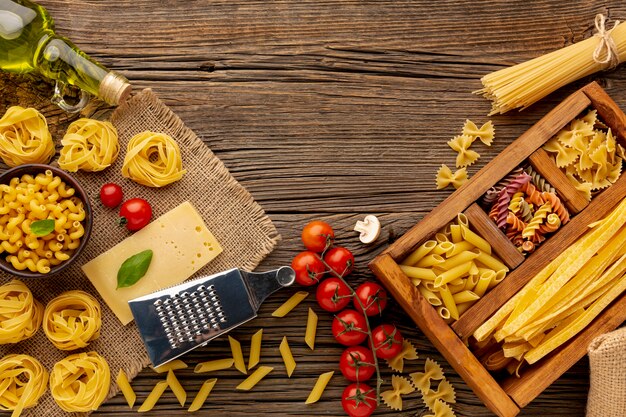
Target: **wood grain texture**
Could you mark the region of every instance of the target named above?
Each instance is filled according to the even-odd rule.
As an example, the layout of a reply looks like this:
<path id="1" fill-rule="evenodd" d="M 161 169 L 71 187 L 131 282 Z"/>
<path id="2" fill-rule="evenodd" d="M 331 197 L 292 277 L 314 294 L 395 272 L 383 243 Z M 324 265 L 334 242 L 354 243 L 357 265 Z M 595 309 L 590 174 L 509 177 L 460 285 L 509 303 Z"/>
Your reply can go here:
<path id="1" fill-rule="evenodd" d="M 454 164 L 455 155 L 445 143 L 459 132 L 466 118 L 484 123 L 491 104 L 475 94 L 481 75 L 582 40 L 592 34 L 594 14 L 601 12 L 620 20 L 626 19 L 626 5 L 616 0 L 606 2 L 541 0 L 532 2 L 492 0 L 478 2 L 443 0 L 435 4 L 422 0 L 357 1 L 353 0 L 246 1 L 236 0 L 108 0 L 40 0 L 56 19 L 58 31 L 107 66 L 126 74 L 137 90 L 149 86 L 193 129 L 265 208 L 283 237 L 281 244 L 259 269 L 268 269 L 287 264 L 300 249 L 299 230 L 309 220 L 320 218 L 334 225 L 341 244 L 356 252 L 357 270 L 352 279 L 357 283 L 372 277 L 365 265 L 451 193 L 447 190 L 435 191 L 434 176 L 441 163 Z M 338 399 L 346 383 L 337 373 L 320 403 L 307 407 L 303 403 L 318 373 L 333 370 L 342 350 L 329 334 L 331 316 L 319 310 L 311 296 L 285 319 L 272 319 L 270 313 L 296 288 L 272 296 L 261 309 L 259 318 L 232 333 L 243 342 L 245 355 L 249 338 L 260 326 L 264 328 L 263 364 L 277 367 L 267 380 L 250 393 L 235 393 L 234 388 L 243 378 L 234 371 L 221 373 L 203 413 L 237 417 L 268 415 L 292 416 L 343 415 Z M 527 417 L 584 416 L 589 368 L 583 359 L 519 414 Z M 483 157 L 467 171 L 472 175 L 568 95 L 591 80 L 585 79 L 561 89 L 524 112 L 493 117 L 497 136 L 492 148 L 475 145 Z M 457 391 L 456 415 L 478 417 L 492 415 L 394 302 L 386 318 L 399 324 L 401 332 L 415 342 L 421 358 L 407 367 L 409 373 L 418 370 L 427 355 L 439 361 Z M 60 138 L 69 118 L 49 102 L 50 85 L 5 75 L 0 77 L 0 109 L 17 102 L 37 102 L 50 122 L 54 138 Z M 361 246 L 352 227 L 369 212 L 378 215 L 384 227 L 380 239 L 372 246 Z M 626 74 L 623 67 L 594 76 L 621 107 L 626 103 Z M 301 339 L 308 306 L 319 313 L 320 321 L 315 353 L 310 351 Z M 228 355 L 228 340 L 219 339 L 187 356 L 189 364 Z M 381 407 L 374 416 L 421 416 L 428 413 L 416 392 L 407 396 L 403 413 Z M 298 367 L 291 379 L 286 379 L 277 348 L 283 335 L 288 335 Z M 133 383 L 140 404 L 161 377 L 146 369 Z M 151 415 L 186 416 L 169 390 Z M 95 415 L 127 416 L 131 413 L 120 394 L 102 406 Z M 193 395 L 207 376 L 194 374 L 190 369 L 176 372 L 184 387 Z M 383 366 L 387 385 L 392 371 Z"/>

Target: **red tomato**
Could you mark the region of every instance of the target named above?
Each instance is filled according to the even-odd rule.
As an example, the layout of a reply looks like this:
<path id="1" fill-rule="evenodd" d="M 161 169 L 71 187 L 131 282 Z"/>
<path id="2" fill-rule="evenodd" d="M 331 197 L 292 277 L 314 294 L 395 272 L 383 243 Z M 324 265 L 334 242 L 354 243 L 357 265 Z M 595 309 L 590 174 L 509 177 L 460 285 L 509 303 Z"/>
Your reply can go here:
<path id="1" fill-rule="evenodd" d="M 355 289 L 356 297 L 354 300 L 354 305 L 358 312 L 362 310 L 360 303 L 359 305 L 359 300 L 365 309 L 364 311 L 367 316 L 381 315 L 386 306 L 388 301 L 387 292 L 378 284 L 374 282 L 365 282 Z"/>
<path id="2" fill-rule="evenodd" d="M 316 253 L 308 251 L 303 251 L 294 257 L 292 261 L 291 266 L 296 273 L 296 282 L 304 286 L 311 286 L 319 282 L 323 276 L 326 268 L 320 257 Z"/>
<path id="3" fill-rule="evenodd" d="M 139 198 L 134 198 L 124 202 L 121 207 L 120 212 L 120 224 L 125 225 L 129 231 L 135 231 L 139 230 L 145 226 L 150 222 L 152 215 L 152 210 L 150 205 L 146 200 Z"/>
<path id="4" fill-rule="evenodd" d="M 351 417 L 369 417 L 375 410 L 377 406 L 376 399 L 376 392 L 366 384 L 362 383 L 352 383 L 343 391 L 341 399 L 342 406 L 345 412 Z"/>
<path id="5" fill-rule="evenodd" d="M 345 308 L 350 302 L 352 298 L 352 293 L 349 287 L 337 277 L 330 277 L 321 282 L 316 291 L 316 299 L 321 308 L 330 312 L 336 312 Z"/>
<path id="6" fill-rule="evenodd" d="M 99 196 L 101 201 L 104 206 L 110 208 L 114 208 L 118 206 L 122 202 L 123 198 L 123 193 L 122 189 L 119 185 L 112 183 L 106 183 L 101 187 Z"/>
<path id="7" fill-rule="evenodd" d="M 334 272 L 343 277 L 345 277 L 351 273 L 354 267 L 355 259 L 352 253 L 347 249 L 343 247 L 334 247 L 327 251 L 324 256 L 324 260 L 326 263 Z"/>
<path id="8" fill-rule="evenodd" d="M 301 237 L 305 247 L 309 250 L 314 252 L 321 253 L 332 245 L 335 237 L 334 232 L 330 225 L 322 221 L 317 220 L 309 223 L 303 228 Z"/>
<path id="9" fill-rule="evenodd" d="M 351 346 L 344 350 L 340 358 L 339 366 L 344 377 L 350 381 L 366 381 L 370 379 L 375 372 L 374 359 L 372 351 L 362 346 Z"/>
<path id="10" fill-rule="evenodd" d="M 362 343 L 367 337 L 367 327 L 366 320 L 364 315 L 354 310 L 347 309 L 338 313 L 335 317 L 332 323 L 332 333 L 336 340 L 340 343 L 347 346 L 353 346 Z"/>
<path id="11" fill-rule="evenodd" d="M 390 359 L 398 355 L 402 351 L 403 337 L 395 325 L 383 324 L 376 327 L 372 332 L 373 349 L 377 357 L 381 359 Z"/>

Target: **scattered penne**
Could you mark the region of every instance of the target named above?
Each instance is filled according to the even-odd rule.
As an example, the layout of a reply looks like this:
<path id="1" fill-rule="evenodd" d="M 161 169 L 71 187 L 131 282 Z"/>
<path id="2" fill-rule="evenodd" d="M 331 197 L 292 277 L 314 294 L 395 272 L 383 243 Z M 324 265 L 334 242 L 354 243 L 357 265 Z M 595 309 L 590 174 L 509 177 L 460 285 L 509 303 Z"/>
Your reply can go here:
<path id="1" fill-rule="evenodd" d="M 280 345 L 279 348 L 286 370 L 288 377 L 292 377 L 291 376 L 296 367 L 296 363 L 294 359 L 290 348 L 286 336 L 284 336 Z"/>
<path id="2" fill-rule="evenodd" d="M 316 313 L 310 308 L 309 308 L 306 327 L 305 336 L 305 341 L 311 350 L 314 350 L 316 334 L 317 329 L 318 317 Z"/>
<path id="3" fill-rule="evenodd" d="M 274 369 L 273 367 L 263 366 L 259 366 L 255 371 L 236 387 L 237 390 L 249 391 Z"/>
<path id="4" fill-rule="evenodd" d="M 198 411 L 204 404 L 206 400 L 216 383 L 218 379 L 214 378 L 213 379 L 209 379 L 205 381 L 196 395 L 190 406 L 187 411 L 192 412 Z"/>
<path id="5" fill-rule="evenodd" d="M 131 386 L 127 376 L 124 370 L 120 368 L 116 380 L 116 382 L 127 402 L 131 410 L 136 400 L 136 395 L 134 391 Z"/>
<path id="6" fill-rule="evenodd" d="M 187 394 L 172 370 L 170 370 L 167 375 L 166 380 L 168 384 L 181 406 L 184 406 L 185 402 L 186 402 Z"/>
<path id="7" fill-rule="evenodd" d="M 147 412 L 153 409 L 157 402 L 160 398 L 168 386 L 168 381 L 159 381 L 154 387 L 146 399 L 137 411 L 141 413 L 142 412 Z"/>
<path id="8" fill-rule="evenodd" d="M 228 338 L 231 350 L 235 368 L 244 374 L 247 374 L 247 372 L 244 360 L 240 342 L 228 335 Z"/>
<path id="9" fill-rule="evenodd" d="M 309 295 L 309 292 L 299 291 L 294 294 L 286 301 L 272 313 L 272 317 L 284 317 Z"/>
<path id="10" fill-rule="evenodd" d="M 221 359 L 209 361 L 198 363 L 194 369 L 194 373 L 205 373 L 210 372 L 227 369 L 233 366 L 234 362 L 234 358 L 224 358 L 226 359 Z"/>
<path id="11" fill-rule="evenodd" d="M 171 370 L 176 371 L 174 370 L 184 369 L 188 367 L 186 363 L 179 359 L 176 359 L 169 362 L 158 367 L 154 367 L 152 368 L 155 372 L 160 373 L 166 373 Z"/>
<path id="12" fill-rule="evenodd" d="M 248 363 L 248 371 L 254 367 L 258 364 L 260 360 L 260 356 L 262 341 L 263 329 L 260 329 L 253 335 L 251 339 L 249 356 Z"/>
<path id="13" fill-rule="evenodd" d="M 330 371 L 322 374 L 319 376 L 305 403 L 306 404 L 312 404 L 317 402 L 321 397 L 326 387 L 334 374 L 334 371 Z"/>

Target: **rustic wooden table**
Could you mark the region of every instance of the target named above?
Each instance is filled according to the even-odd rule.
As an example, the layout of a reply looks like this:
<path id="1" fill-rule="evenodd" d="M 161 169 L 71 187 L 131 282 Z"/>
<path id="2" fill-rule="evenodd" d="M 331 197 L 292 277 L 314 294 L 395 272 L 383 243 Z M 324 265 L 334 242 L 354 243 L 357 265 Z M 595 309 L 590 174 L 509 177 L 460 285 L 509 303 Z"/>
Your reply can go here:
<path id="1" fill-rule="evenodd" d="M 595 13 L 608 13 L 612 19 L 626 18 L 626 5 L 617 1 L 445 1 L 397 0 L 363 1 L 338 0 L 256 1 L 41 0 L 55 18 L 58 30 L 104 64 L 125 74 L 137 89 L 152 88 L 200 136 L 267 211 L 283 237 L 278 249 L 259 267 L 263 270 L 287 264 L 300 249 L 299 231 L 311 219 L 322 219 L 334 225 L 339 243 L 351 249 L 358 259 L 354 282 L 373 278 L 366 265 L 373 257 L 451 193 L 435 190 L 434 175 L 440 163 L 454 164 L 454 154 L 445 143 L 459 132 L 466 118 L 485 123 L 491 103 L 470 93 L 480 87 L 480 76 L 592 36 Z M 259 318 L 233 332 L 247 348 L 250 336 L 259 328 L 265 329 L 262 362 L 277 369 L 252 392 L 242 393 L 233 390 L 243 377 L 235 371 L 222 372 L 203 414 L 236 416 L 269 415 L 343 415 L 339 398 L 345 384 L 336 366 L 341 350 L 330 334 L 331 315 L 318 310 L 313 296 L 285 319 L 274 319 L 269 314 L 296 288 L 274 295 L 262 308 Z M 584 358 L 520 414 L 526 416 L 583 416 L 588 386 L 588 364 Z M 481 148 L 482 158 L 468 170 L 473 174 L 563 98 L 590 79 L 565 87 L 525 112 L 493 117 L 497 138 L 491 149 Z M 457 391 L 457 416 L 491 415 L 395 304 L 387 315 L 418 348 L 421 358 L 406 367 L 415 372 L 427 355 L 441 362 Z M 361 246 L 352 227 L 367 213 L 377 214 L 384 226 L 382 236 L 373 246 Z M 626 78 L 624 67 L 595 77 L 621 105 L 626 99 Z M 316 351 L 312 352 L 302 343 L 307 307 L 315 307 L 320 317 Z M 318 374 L 331 370 L 338 371 L 320 402 L 310 407 L 303 404 Z M 277 347 L 283 335 L 289 336 L 298 366 L 291 380 L 286 377 Z M 405 410 L 397 413 L 382 405 L 375 415 L 428 415 L 416 392 L 404 398 Z M 186 357 L 190 364 L 229 353 L 226 340 L 218 340 Z M 141 403 L 160 376 L 146 369 L 133 383 Z M 186 415 L 170 392 L 166 393 L 152 415 Z M 102 406 L 97 415 L 126 415 L 130 413 L 120 394 Z M 194 393 L 206 377 L 187 370 L 177 372 L 184 386 Z M 11 101 L 11 94 L 33 94 L 8 82 L 3 89 L 3 104 Z M 62 120 L 65 116 L 51 106 L 47 114 Z M 391 372 L 383 369 L 387 386 Z"/>

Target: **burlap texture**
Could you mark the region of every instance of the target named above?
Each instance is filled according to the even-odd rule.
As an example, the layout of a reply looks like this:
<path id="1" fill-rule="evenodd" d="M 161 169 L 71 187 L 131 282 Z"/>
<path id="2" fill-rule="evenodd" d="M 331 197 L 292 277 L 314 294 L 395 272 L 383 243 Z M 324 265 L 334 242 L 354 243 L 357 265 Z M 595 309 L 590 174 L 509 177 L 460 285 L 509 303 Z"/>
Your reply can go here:
<path id="1" fill-rule="evenodd" d="M 610 333 L 599 336 L 592 341 L 588 348 L 588 353 L 590 364 L 590 387 L 587 405 L 586 417 L 626 417 L 626 326 Z"/>
<path id="2" fill-rule="evenodd" d="M 80 266 L 126 238 L 131 233 L 117 225 L 118 210 L 104 208 L 96 198 L 102 184 L 113 181 L 122 185 L 126 198 L 141 197 L 152 203 L 155 218 L 187 200 L 192 202 L 224 249 L 220 255 L 195 275 L 203 275 L 234 267 L 252 270 L 270 253 L 277 243 L 279 236 L 273 224 L 253 198 L 230 174 L 224 165 L 196 135 L 164 104 L 149 90 L 144 90 L 131 99 L 126 105 L 117 109 L 111 119 L 118 130 L 121 149 L 120 157 L 113 166 L 100 173 L 76 173 L 75 177 L 90 196 L 94 212 L 94 224 L 92 234 L 84 251 L 67 272 L 46 279 L 25 281 L 37 299 L 44 304 L 65 290 L 82 289 L 94 295 L 98 293 L 81 271 Z M 163 132 L 174 138 L 180 145 L 184 167 L 188 172 L 180 181 L 160 189 L 142 186 L 122 177 L 120 172 L 127 143 L 132 136 L 146 130 Z M 121 367 L 131 379 L 150 363 L 134 322 L 124 327 L 98 296 L 103 308 L 101 337 L 84 350 L 94 350 L 103 355 L 110 365 L 112 379 L 109 398 L 118 392 L 114 379 Z M 25 353 L 39 359 L 49 371 L 55 363 L 70 353 L 58 351 L 48 340 L 40 329 L 34 337 L 13 346 L 0 346 L 0 356 L 12 353 Z M 48 391 L 36 407 L 26 410 L 24 416 L 68 416 L 54 402 Z M 5 283 L 13 277 L 2 273 L 0 283 Z"/>

